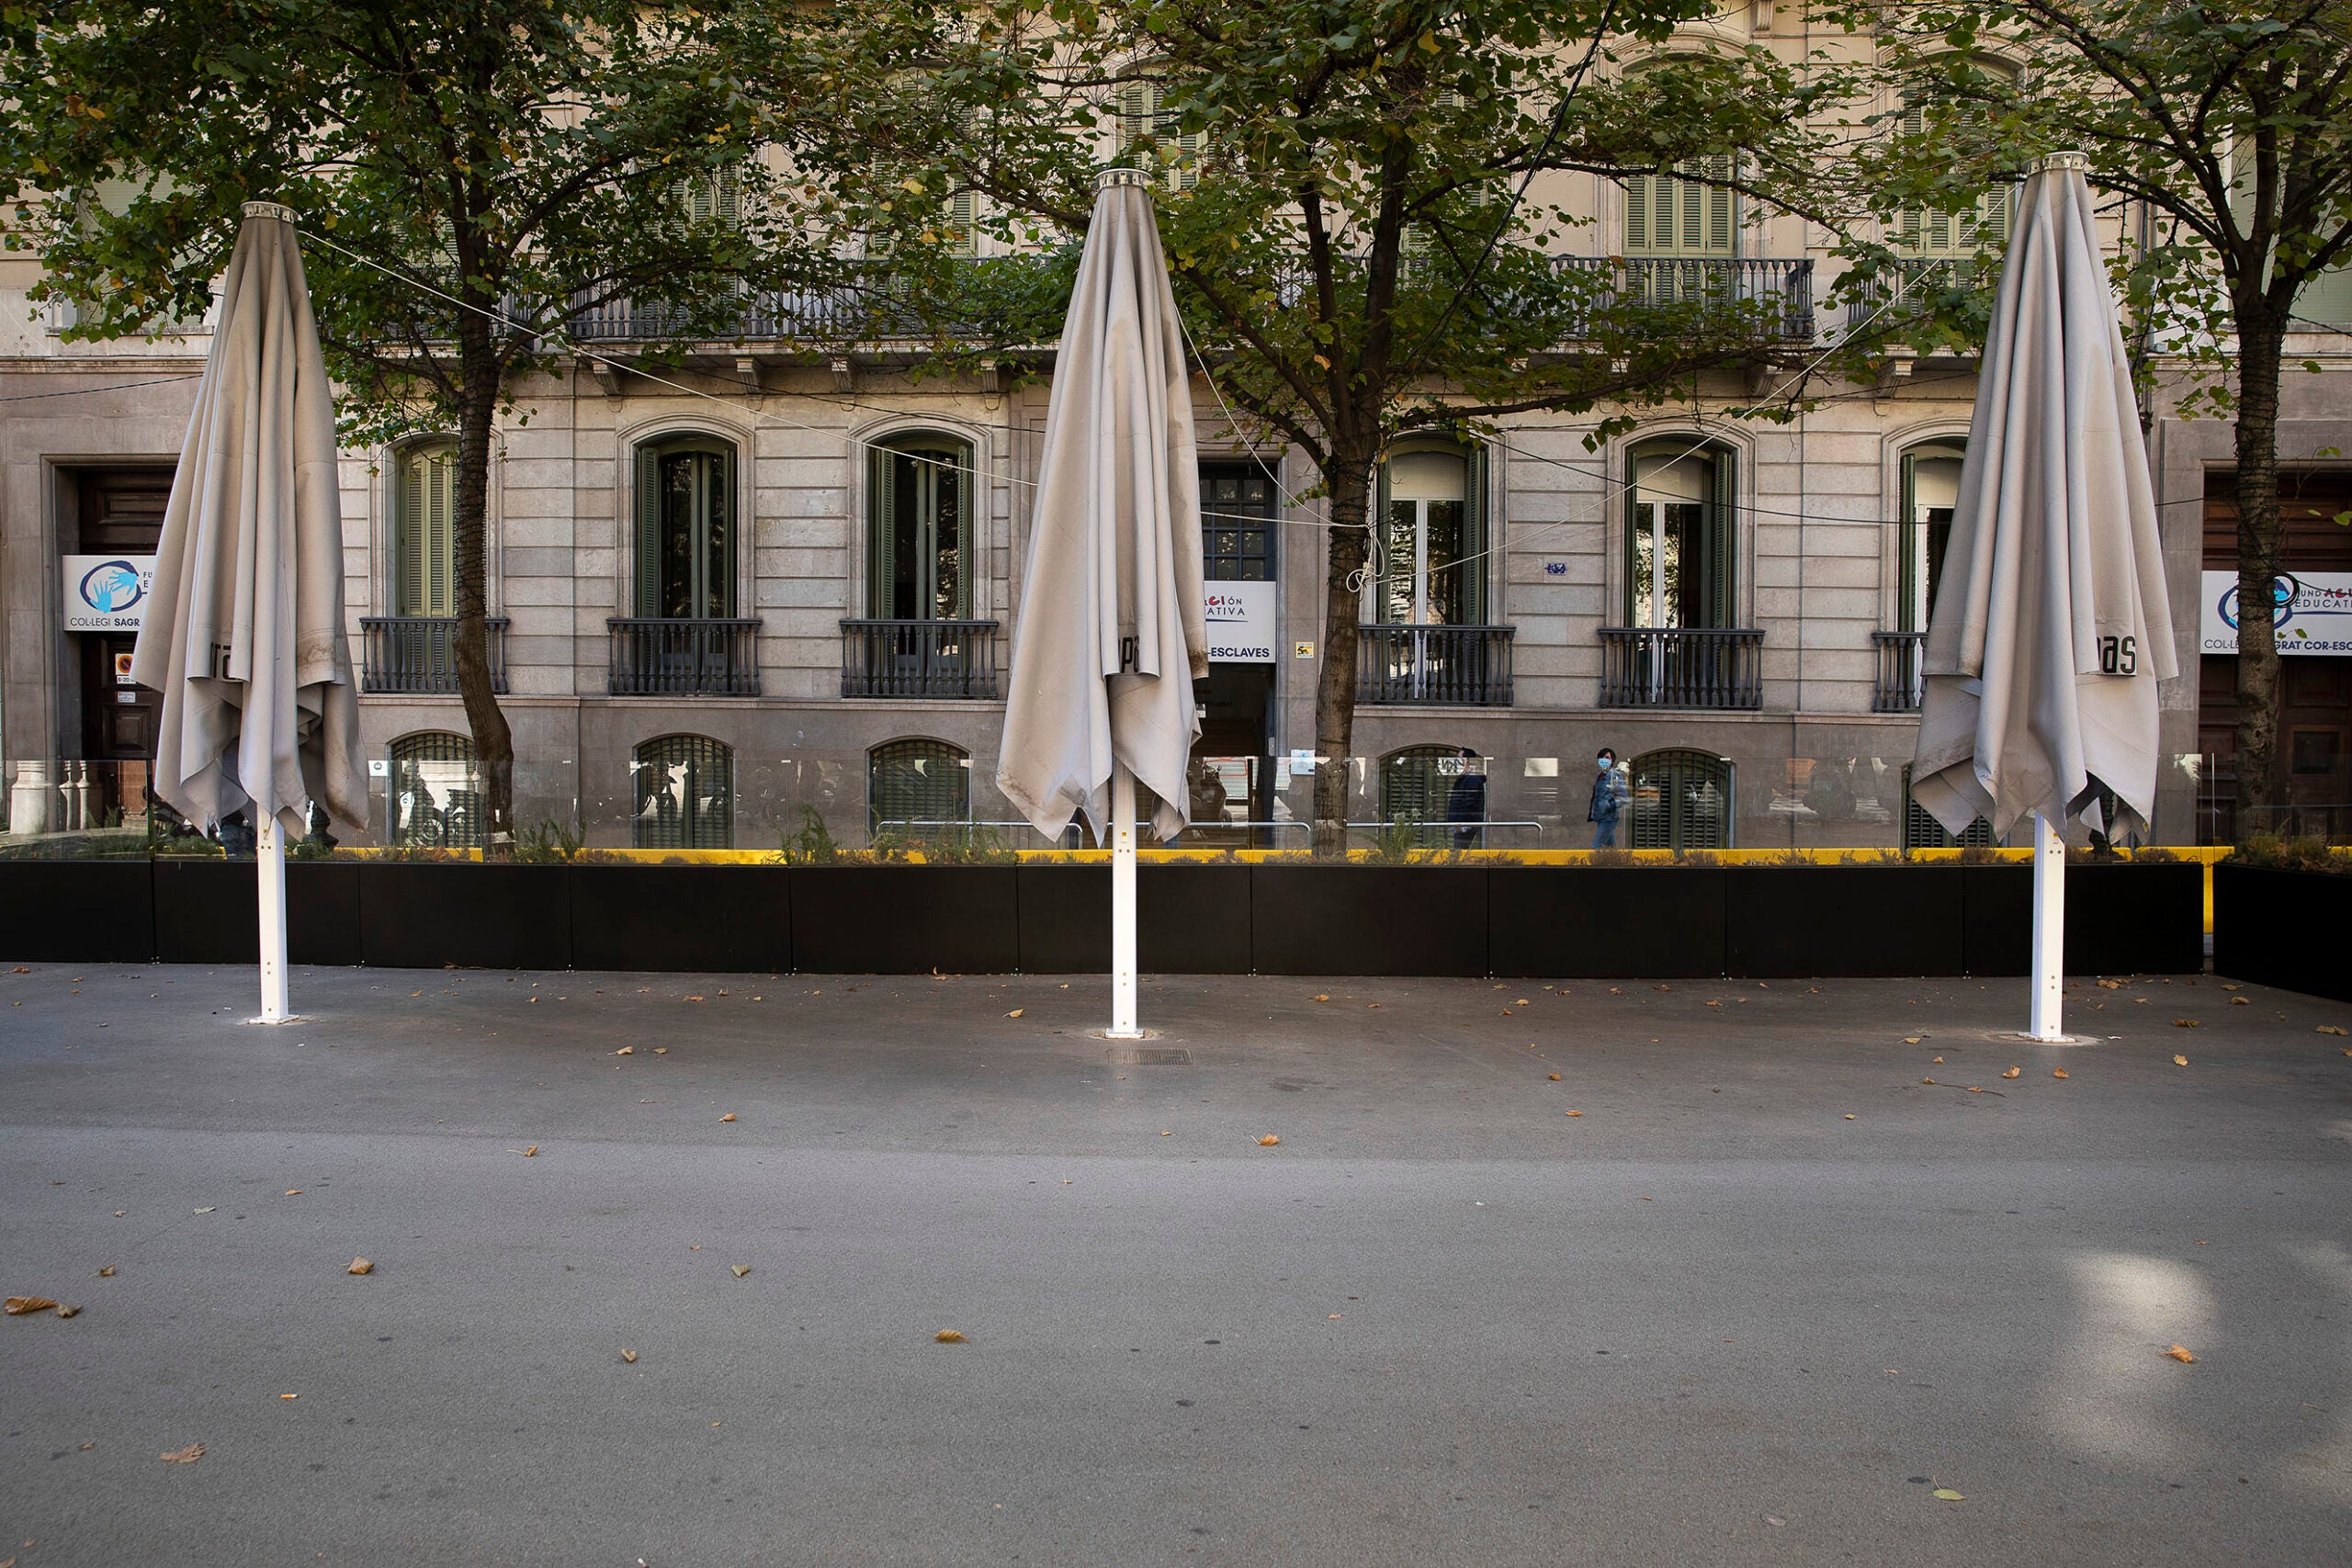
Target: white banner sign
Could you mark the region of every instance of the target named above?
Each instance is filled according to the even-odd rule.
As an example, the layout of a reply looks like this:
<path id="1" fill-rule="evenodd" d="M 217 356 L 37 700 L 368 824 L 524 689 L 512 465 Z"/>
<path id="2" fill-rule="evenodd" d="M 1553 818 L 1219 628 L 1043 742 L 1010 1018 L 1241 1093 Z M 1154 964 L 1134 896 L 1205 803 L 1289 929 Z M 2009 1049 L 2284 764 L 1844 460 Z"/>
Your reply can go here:
<path id="1" fill-rule="evenodd" d="M 2352 655 L 2352 572 L 2280 573 L 2274 581 L 2277 641 L 2280 655 Z M 2206 570 L 2201 573 L 2200 647 L 2206 654 L 2235 654 L 2238 650 L 2238 577 L 2234 571 Z"/>
<path id="2" fill-rule="evenodd" d="M 1277 584 L 1271 581 L 1219 581 L 1204 583 L 1209 660 L 1213 662 L 1272 662 L 1275 658 L 1275 627 L 1277 613 Z"/>
<path id="3" fill-rule="evenodd" d="M 67 631 L 99 632 L 136 631 L 142 624 L 144 604 L 152 586 L 155 558 L 151 555 L 68 555 L 62 557 L 64 627 Z"/>

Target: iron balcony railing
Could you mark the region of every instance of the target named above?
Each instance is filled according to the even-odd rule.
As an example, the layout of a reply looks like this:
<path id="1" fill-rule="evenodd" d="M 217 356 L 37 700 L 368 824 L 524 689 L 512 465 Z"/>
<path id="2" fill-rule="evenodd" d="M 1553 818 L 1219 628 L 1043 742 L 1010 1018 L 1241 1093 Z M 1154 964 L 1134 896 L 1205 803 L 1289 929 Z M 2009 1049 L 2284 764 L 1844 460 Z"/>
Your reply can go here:
<path id="1" fill-rule="evenodd" d="M 890 619 L 844 619 L 840 622 L 842 634 L 842 694 L 845 696 L 989 700 L 999 696 L 997 657 L 999 623 L 994 620 L 967 619 L 899 620 Z"/>
<path id="2" fill-rule="evenodd" d="M 1810 342 L 1814 335 L 1813 261 L 1804 258 L 1601 258 L 1559 257 L 1552 262 L 1555 270 L 1611 271 L 1615 276 L 1594 298 L 1595 308 L 1608 309 L 1627 301 L 1664 306 L 1718 306 L 1748 313 L 1757 324 L 1785 341 Z"/>
<path id="3" fill-rule="evenodd" d="M 613 695 L 758 695 L 759 684 L 756 649 L 759 618 L 680 618 L 616 617 L 606 621 L 610 634 L 608 689 Z"/>
<path id="4" fill-rule="evenodd" d="M 1953 293 L 1976 293 L 1988 297 L 1996 285 L 1999 272 L 1997 256 L 1981 260 L 1970 257 L 1910 258 L 1894 263 L 1890 272 L 1854 290 L 1845 305 L 1845 330 L 1849 335 L 1898 336 L 1904 325 L 1929 314 L 1938 297 Z"/>
<path id="5" fill-rule="evenodd" d="M 1512 703 L 1512 626 L 1360 625 L 1357 699 L 1361 703 L 1399 705 L 1508 705 Z"/>
<path id="6" fill-rule="evenodd" d="M 424 616 L 362 617 L 363 645 L 362 692 L 374 694 L 454 694 L 459 691 L 453 647 L 458 621 L 453 617 Z M 485 622 L 492 689 L 500 694 L 508 692 L 503 640 L 509 622 L 505 617 L 488 617 Z"/>
<path id="7" fill-rule="evenodd" d="M 1871 707 L 1877 712 L 1915 712 L 1920 710 L 1924 690 L 1923 669 L 1924 632 L 1896 632 L 1880 631 L 1871 634 L 1877 655 L 1877 674 Z"/>
<path id="8" fill-rule="evenodd" d="M 963 261 L 959 292 L 969 289 L 962 306 L 942 310 L 943 301 L 917 301 L 918 282 L 876 267 L 858 270 L 843 282 L 799 289 L 747 293 L 730 321 L 695 334 L 715 342 L 803 341 L 842 343 L 921 336 L 932 331 L 983 331 L 977 322 L 956 323 L 959 313 L 988 314 L 986 300 L 1035 283 L 1046 286 L 1069 258 L 1051 253 Z M 1595 310 L 1631 301 L 1667 307 L 1718 305 L 1746 312 L 1754 326 L 1781 341 L 1811 341 L 1815 329 L 1812 259 L 1805 258 L 1630 258 L 1559 256 L 1546 259 L 1556 276 L 1580 273 L 1585 300 Z M 582 307 L 570 315 L 567 330 L 581 343 L 674 340 L 686 320 L 682 313 L 618 299 Z M 1306 297 L 1310 283 L 1303 266 L 1278 266 L 1272 287 L 1278 305 L 1287 307 Z M 1529 299 L 1527 309 L 1546 312 L 1557 308 L 1553 301 Z M 1571 321 L 1564 330 L 1567 340 L 1583 335 L 1585 324 Z"/>
<path id="9" fill-rule="evenodd" d="M 1659 707 L 1729 710 L 1756 709 L 1761 706 L 1760 654 L 1765 633 L 1759 628 L 1619 628 L 1600 629 L 1604 657 L 1599 705 L 1605 708 Z"/>

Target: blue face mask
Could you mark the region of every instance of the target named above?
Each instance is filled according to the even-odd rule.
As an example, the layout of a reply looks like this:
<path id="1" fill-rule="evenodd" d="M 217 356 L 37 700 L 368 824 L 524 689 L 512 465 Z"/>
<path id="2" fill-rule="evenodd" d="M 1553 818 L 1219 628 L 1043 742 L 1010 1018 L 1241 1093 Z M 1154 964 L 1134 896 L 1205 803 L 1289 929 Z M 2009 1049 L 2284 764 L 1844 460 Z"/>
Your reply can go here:
<path id="1" fill-rule="evenodd" d="M 1611 760 L 1605 757 L 1597 759 L 1597 771 L 1605 773 L 1610 770 L 1612 765 Z"/>

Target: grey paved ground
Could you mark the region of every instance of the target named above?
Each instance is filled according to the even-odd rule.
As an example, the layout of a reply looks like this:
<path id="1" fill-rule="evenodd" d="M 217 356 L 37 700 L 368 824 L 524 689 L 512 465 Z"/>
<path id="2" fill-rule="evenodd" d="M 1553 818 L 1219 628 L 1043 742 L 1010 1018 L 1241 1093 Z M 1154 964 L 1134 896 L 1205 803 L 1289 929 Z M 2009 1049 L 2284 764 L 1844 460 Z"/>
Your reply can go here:
<path id="1" fill-rule="evenodd" d="M 1184 980 L 1149 986 L 1146 1011 L 1190 1064 L 1120 1064 L 1085 1032 L 1106 1010 L 1102 982 L 297 972 L 298 1027 L 253 1029 L 249 972 L 38 965 L 0 978 L 0 1282 L 85 1309 L 0 1321 L 0 1559 L 50 1564 L 1312 1563 L 2314 1563 L 2345 1562 L 2352 1494 L 2352 1041 L 2315 1032 L 2352 1010 L 2211 980 L 2076 988 L 2072 1021 L 2120 1039 L 2066 1050 L 1991 1043 L 2023 1013 L 2022 983 L 1641 984 Z"/>

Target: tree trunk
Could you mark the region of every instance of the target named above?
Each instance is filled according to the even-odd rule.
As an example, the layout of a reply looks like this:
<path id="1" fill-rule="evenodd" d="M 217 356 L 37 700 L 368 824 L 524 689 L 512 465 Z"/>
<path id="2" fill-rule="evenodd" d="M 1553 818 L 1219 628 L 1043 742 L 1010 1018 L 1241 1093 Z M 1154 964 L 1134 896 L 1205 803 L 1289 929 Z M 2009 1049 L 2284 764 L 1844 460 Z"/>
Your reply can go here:
<path id="1" fill-rule="evenodd" d="M 1315 773 L 1312 851 L 1317 858 L 1344 858 L 1346 852 L 1351 758 L 1361 640 L 1357 632 L 1363 592 L 1357 576 L 1368 558 L 1371 453 L 1335 453 L 1327 471 L 1329 506 L 1324 639 L 1316 705 L 1316 744 L 1319 759 Z"/>
<path id="2" fill-rule="evenodd" d="M 2273 582 L 2282 565 L 2276 436 L 2284 323 L 2264 320 L 2256 310 L 2239 310 L 2239 393 L 2235 424 L 2238 581 L 2237 800 L 2235 838 L 2242 843 L 2250 835 L 2278 831 L 2282 792 L 2278 741 L 2281 674 L 2276 641 Z"/>
<path id="3" fill-rule="evenodd" d="M 458 401 L 458 434 L 454 538 L 456 608 L 453 651 L 458 688 L 472 736 L 484 811 L 483 852 L 485 860 L 510 860 L 514 848 L 512 733 L 493 693 L 486 620 L 486 513 L 488 470 L 500 376 L 488 321 L 473 311 L 464 311 L 458 321 L 461 384 Z"/>

